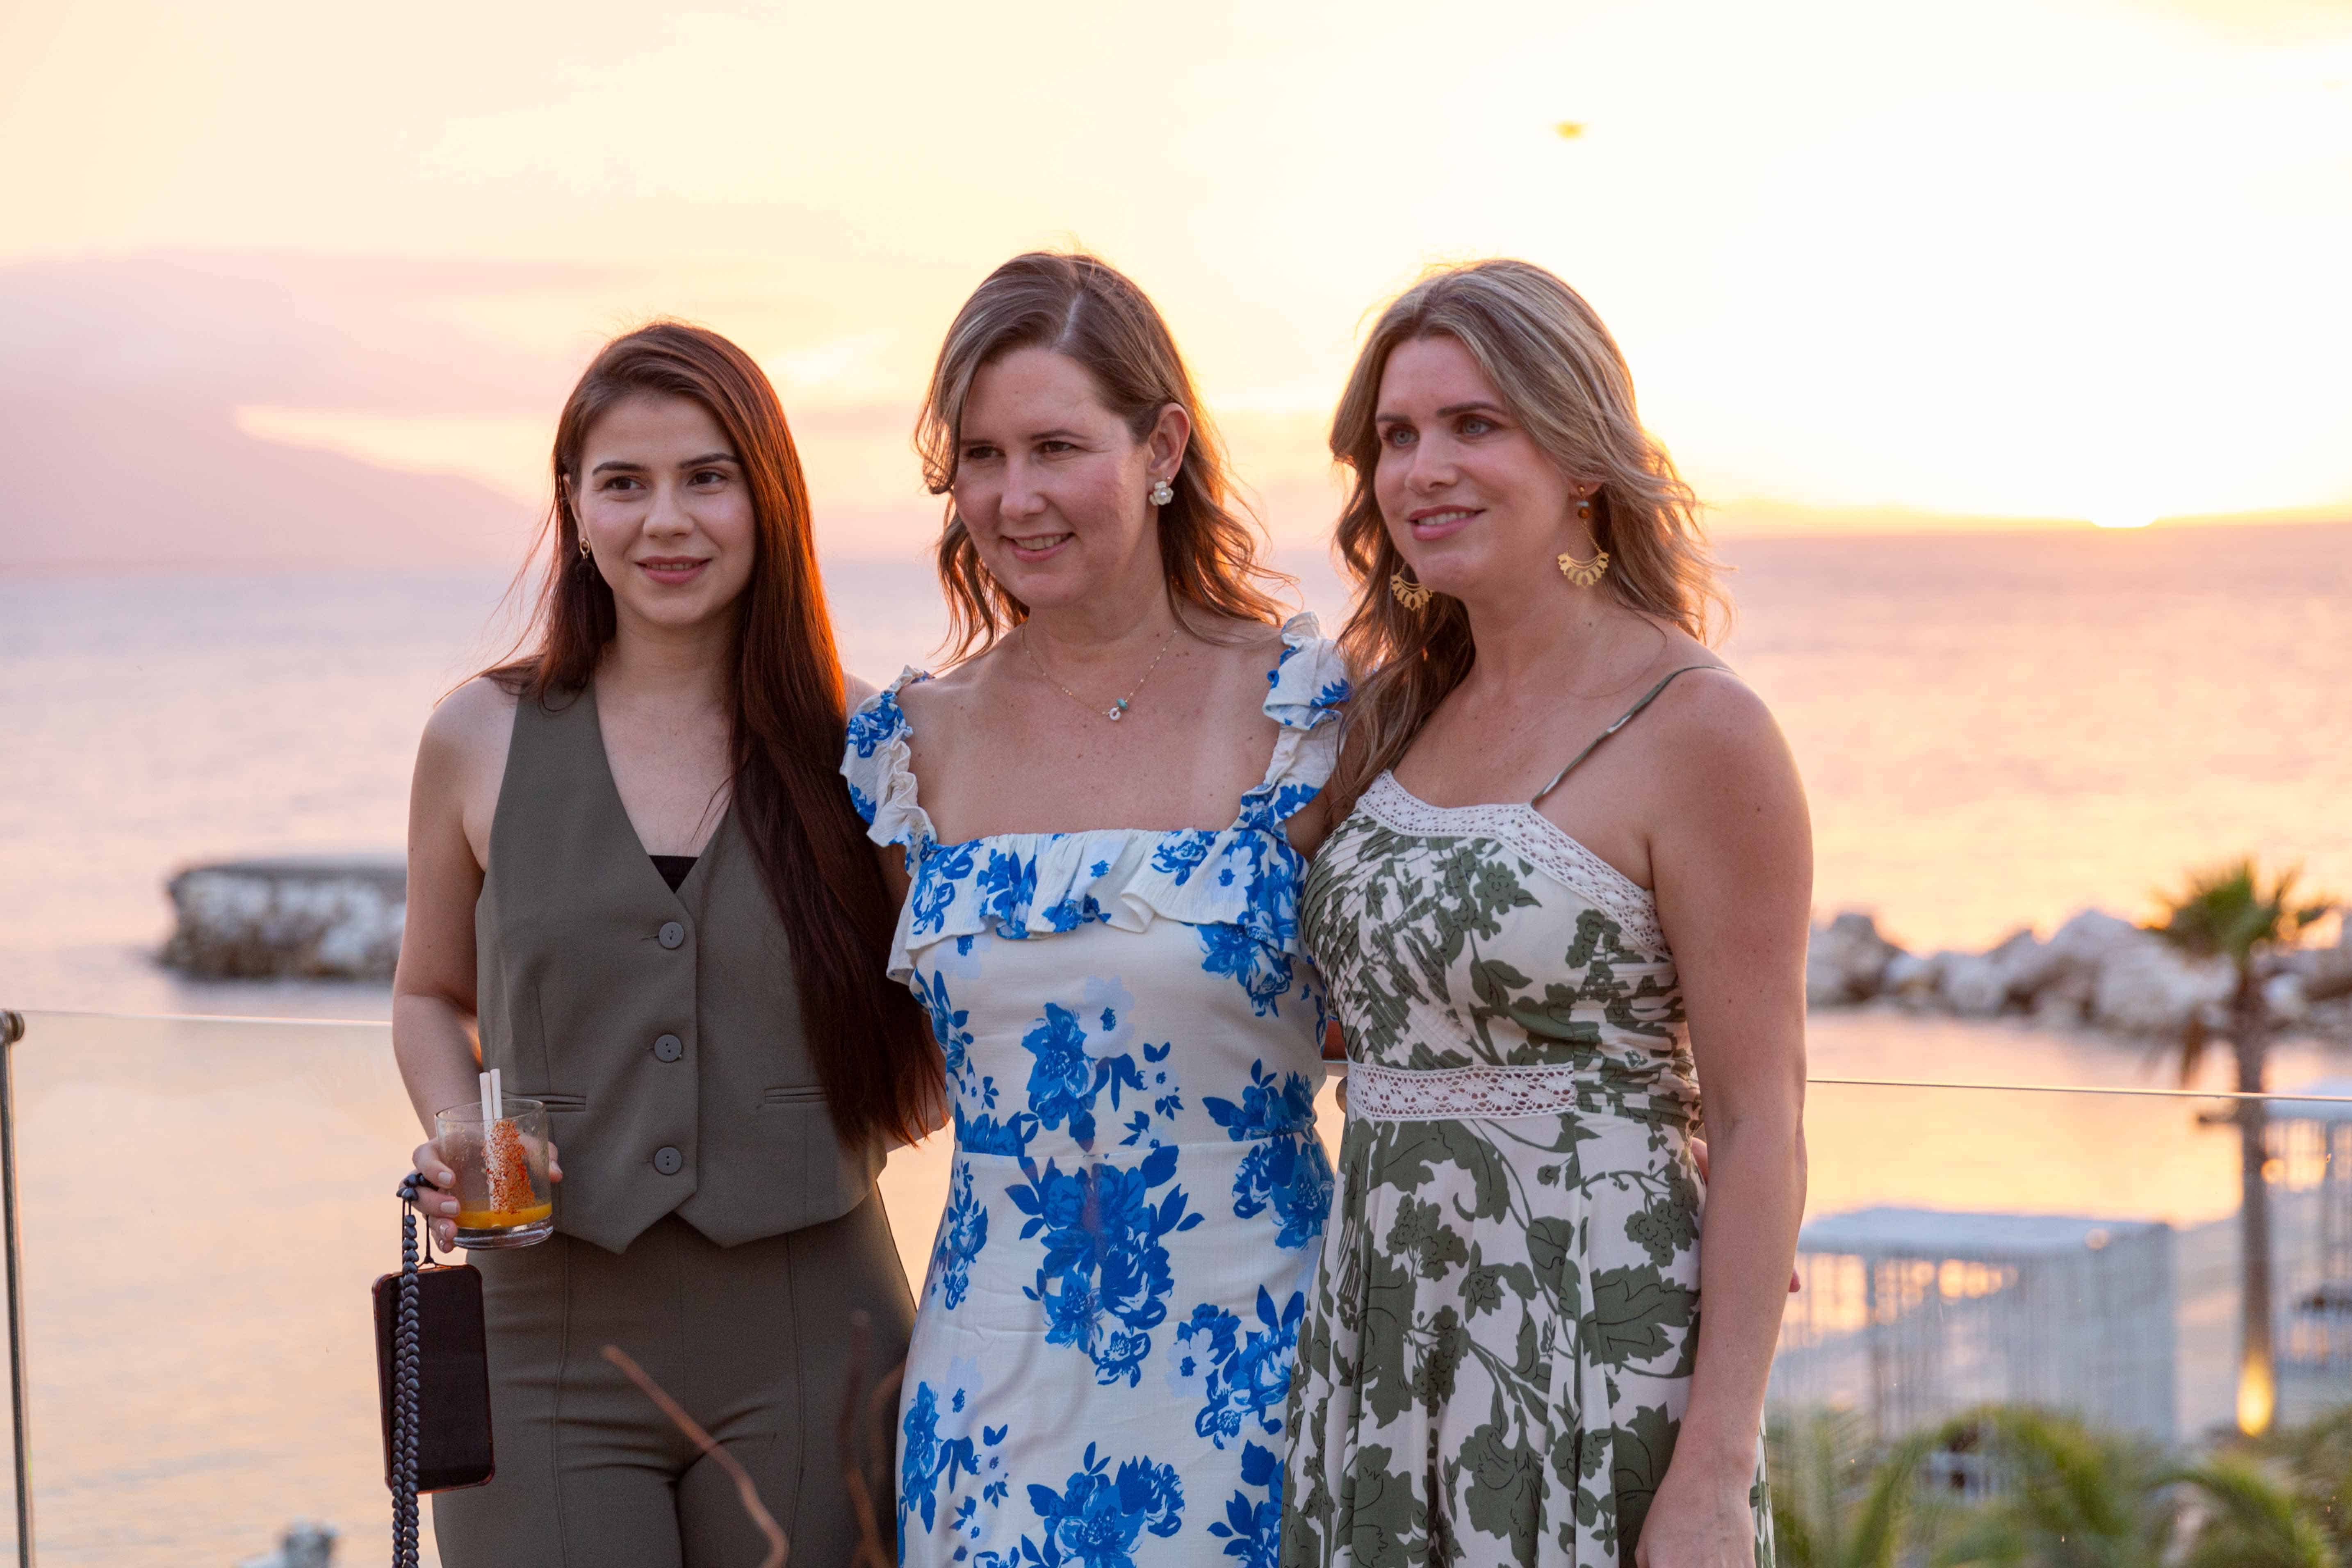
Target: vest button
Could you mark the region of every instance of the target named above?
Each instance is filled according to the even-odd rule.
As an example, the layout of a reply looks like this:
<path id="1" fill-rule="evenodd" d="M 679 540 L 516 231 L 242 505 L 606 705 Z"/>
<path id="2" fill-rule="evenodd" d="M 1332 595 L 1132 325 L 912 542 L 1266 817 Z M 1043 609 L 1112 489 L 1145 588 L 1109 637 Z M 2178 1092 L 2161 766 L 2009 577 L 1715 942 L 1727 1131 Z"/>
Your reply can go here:
<path id="1" fill-rule="evenodd" d="M 658 1037 L 652 1047 L 653 1052 L 657 1060 L 667 1063 L 672 1063 L 680 1059 L 684 1053 L 683 1042 L 677 1035 L 666 1033 Z"/>
<path id="2" fill-rule="evenodd" d="M 685 1163 L 681 1151 L 673 1146 L 664 1146 L 656 1152 L 653 1158 L 654 1168 L 660 1173 L 666 1175 L 675 1175 L 682 1170 Z"/>
<path id="3" fill-rule="evenodd" d="M 676 950 L 683 944 L 686 937 L 685 929 L 681 923 L 673 921 L 663 924 L 657 933 L 657 940 L 662 947 L 668 950 Z"/>

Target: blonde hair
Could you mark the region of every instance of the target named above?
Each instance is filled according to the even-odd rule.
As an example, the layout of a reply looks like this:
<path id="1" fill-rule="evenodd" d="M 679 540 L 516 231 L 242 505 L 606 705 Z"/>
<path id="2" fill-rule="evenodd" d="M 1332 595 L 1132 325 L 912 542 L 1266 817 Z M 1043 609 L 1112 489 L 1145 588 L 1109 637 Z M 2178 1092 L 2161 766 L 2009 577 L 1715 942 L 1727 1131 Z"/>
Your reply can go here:
<path id="1" fill-rule="evenodd" d="M 1141 441 L 1171 403 L 1184 409 L 1192 429 L 1170 502 L 1158 509 L 1159 544 L 1170 595 L 1220 616 L 1265 623 L 1280 622 L 1284 609 L 1267 587 L 1290 580 L 1259 562 L 1263 533 L 1234 493 L 1223 446 L 1198 401 L 1192 380 L 1164 320 L 1138 286 L 1109 265 L 1090 255 L 1034 252 L 1015 257 L 991 274 L 961 309 L 940 351 L 914 439 L 931 494 L 949 494 L 957 475 L 962 413 L 974 379 L 983 367 L 1017 350 L 1035 346 L 1066 356 L 1087 370 L 1104 405 Z M 937 566 L 950 611 L 951 657 L 987 647 L 1029 613 L 988 574 L 950 498 L 937 553 Z"/>
<path id="2" fill-rule="evenodd" d="M 1567 473 L 1599 482 L 1590 522 L 1595 539 L 1611 559 L 1603 584 L 1621 604 L 1707 642 L 1729 612 L 1697 516 L 1697 500 L 1664 448 L 1639 423 L 1631 374 L 1616 343 L 1588 303 L 1549 271 L 1523 260 L 1495 259 L 1448 268 L 1427 276 L 1387 307 L 1360 353 L 1334 416 L 1329 444 L 1336 461 L 1352 470 L 1350 492 L 1336 529 L 1336 545 L 1357 596 L 1339 639 L 1352 668 L 1364 673 L 1348 716 L 1349 743 L 1328 789 L 1340 816 L 1380 773 L 1396 763 L 1425 720 L 1467 674 L 1476 652 L 1460 601 L 1438 594 L 1418 613 L 1395 600 L 1389 584 L 1403 563 L 1384 525 L 1374 489 L 1381 444 L 1374 418 L 1386 363 L 1399 344 L 1425 337 L 1450 336 L 1472 356 L 1538 446 Z"/>

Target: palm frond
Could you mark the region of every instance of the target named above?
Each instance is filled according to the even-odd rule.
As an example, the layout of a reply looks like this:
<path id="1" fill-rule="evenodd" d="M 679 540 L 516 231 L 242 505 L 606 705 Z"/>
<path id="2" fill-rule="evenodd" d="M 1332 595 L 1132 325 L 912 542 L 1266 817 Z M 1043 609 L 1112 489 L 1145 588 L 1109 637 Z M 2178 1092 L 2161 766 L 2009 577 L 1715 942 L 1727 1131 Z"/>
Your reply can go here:
<path id="1" fill-rule="evenodd" d="M 2294 1493 L 2253 1463 L 2242 1458 L 2225 1456 L 2173 1472 L 2166 1479 L 2194 1488 L 2213 1506 L 2214 1519 L 2201 1531 L 2188 1563 L 2230 1563 L 2234 1568 L 2340 1568 L 2338 1556 L 2326 1531 Z"/>
<path id="2" fill-rule="evenodd" d="M 2301 931 L 2338 907 L 2340 900 L 2332 896 L 2311 896 L 2297 901 L 2301 868 L 2293 865 L 2267 877 L 2252 856 L 2190 873 L 2179 892 L 2159 896 L 2160 918 L 2144 928 L 2195 957 L 2226 957 L 2242 972 L 2260 951 L 2293 944 Z"/>

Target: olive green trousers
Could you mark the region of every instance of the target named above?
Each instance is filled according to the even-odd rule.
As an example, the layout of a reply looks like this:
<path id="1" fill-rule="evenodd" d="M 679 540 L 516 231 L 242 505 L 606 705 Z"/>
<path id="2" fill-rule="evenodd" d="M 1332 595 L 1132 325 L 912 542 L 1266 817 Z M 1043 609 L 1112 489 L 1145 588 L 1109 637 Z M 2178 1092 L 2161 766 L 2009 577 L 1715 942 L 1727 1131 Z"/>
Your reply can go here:
<path id="1" fill-rule="evenodd" d="M 601 1353 L 607 1343 L 625 1350 L 745 1468 L 790 1543 L 791 1568 L 836 1568 L 849 1563 L 860 1539 L 837 1432 L 845 1400 L 858 1398 L 857 1431 L 885 1560 L 896 1561 L 895 1400 L 874 1420 L 876 1384 L 902 1362 L 915 1310 L 878 1194 L 845 1216 L 796 1231 L 722 1249 L 674 1216 L 656 1223 L 619 1256 L 561 1233 L 532 1247 L 473 1254 L 485 1289 L 497 1473 L 486 1487 L 435 1494 L 432 1511 L 442 1563 L 453 1568 L 755 1568 L 768 1551 L 730 1479 Z M 851 1314 L 864 1311 L 874 1327 L 860 1391 L 849 1388 Z"/>

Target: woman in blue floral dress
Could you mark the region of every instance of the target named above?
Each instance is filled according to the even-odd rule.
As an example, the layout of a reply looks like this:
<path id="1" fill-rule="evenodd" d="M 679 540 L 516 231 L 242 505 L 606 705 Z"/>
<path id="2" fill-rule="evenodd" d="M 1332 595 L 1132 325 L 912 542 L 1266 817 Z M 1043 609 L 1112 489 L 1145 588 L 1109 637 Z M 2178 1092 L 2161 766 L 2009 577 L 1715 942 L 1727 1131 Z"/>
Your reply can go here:
<path id="1" fill-rule="evenodd" d="M 1297 948 L 1297 896 L 1347 692 L 1341 659 L 1307 616 L 1275 626 L 1246 524 L 1228 508 L 1222 463 L 1163 323 L 1133 284 L 1089 257 L 1029 256 L 1001 268 L 963 309 L 943 349 L 925 417 L 933 487 L 952 495 L 940 565 L 969 658 L 936 679 L 910 671 L 853 715 L 843 771 L 873 837 L 908 879 L 891 969 L 927 1005 L 945 1061 L 956 1142 L 950 1188 L 904 1375 L 899 1436 L 901 1562 L 999 1568 L 1269 1567 L 1277 1550 L 1289 1373 L 1333 1182 L 1313 1124 L 1325 1013 L 1320 983 Z"/>

